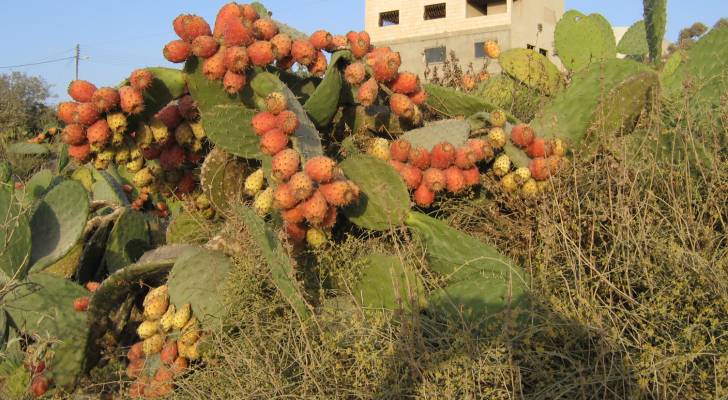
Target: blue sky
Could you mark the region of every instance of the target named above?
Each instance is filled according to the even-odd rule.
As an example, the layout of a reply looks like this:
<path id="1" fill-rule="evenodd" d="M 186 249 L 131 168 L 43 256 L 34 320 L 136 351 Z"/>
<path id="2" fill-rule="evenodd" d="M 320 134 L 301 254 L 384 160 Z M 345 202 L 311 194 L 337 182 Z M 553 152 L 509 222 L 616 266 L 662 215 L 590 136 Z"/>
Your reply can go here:
<path id="1" fill-rule="evenodd" d="M 0 56 L 0 66 L 23 64 L 69 57 L 73 56 L 76 43 L 81 44 L 81 55 L 89 58 L 81 62 L 80 77 L 101 86 L 115 85 L 136 68 L 144 66 L 173 65 L 166 62 L 162 56 L 162 49 L 165 43 L 175 38 L 170 22 L 180 13 L 194 13 L 213 21 L 217 11 L 227 0 L 148 0 L 144 1 L 134 0 L 103 2 L 88 0 L 61 1 L 41 0 L 5 1 L 0 29 L 4 50 Z M 325 29 L 337 33 L 363 29 L 364 0 L 268 0 L 263 2 L 273 12 L 275 18 L 310 33 L 318 29 Z M 669 5 L 668 38 L 674 41 L 680 29 L 698 20 L 711 26 L 722 16 L 728 17 L 728 0 L 670 0 Z M 600 12 L 615 26 L 629 25 L 642 18 L 642 0 L 566 0 L 566 9 L 577 9 L 585 13 Z M 43 77 L 53 85 L 54 102 L 66 99 L 65 87 L 74 76 L 74 62 L 70 60 L 47 64 L 13 69 L 1 68 L 0 73 L 16 70 Z"/>

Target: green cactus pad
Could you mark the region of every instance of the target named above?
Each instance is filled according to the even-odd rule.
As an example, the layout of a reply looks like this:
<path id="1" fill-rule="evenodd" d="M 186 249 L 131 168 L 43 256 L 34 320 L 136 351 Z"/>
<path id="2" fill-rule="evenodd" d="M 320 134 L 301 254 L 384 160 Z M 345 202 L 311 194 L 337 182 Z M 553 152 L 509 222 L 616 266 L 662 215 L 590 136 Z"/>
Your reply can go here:
<path id="1" fill-rule="evenodd" d="M 191 249 L 197 248 L 194 245 L 178 244 L 166 245 L 146 252 L 137 262 L 137 264 L 160 262 L 167 262 L 174 263 L 182 254 Z"/>
<path id="2" fill-rule="evenodd" d="M 91 188 L 92 197 L 94 201 L 107 201 L 122 206 L 126 206 L 130 205 L 129 199 L 121 187 L 121 185 L 118 180 L 114 178 L 112 174 L 106 171 L 94 171 L 93 173 L 95 180 Z"/>
<path id="3" fill-rule="evenodd" d="M 151 247 L 151 241 L 148 224 L 143 214 L 137 211 L 129 209 L 125 209 L 114 224 L 109 236 L 104 257 L 104 261 L 109 272 L 112 273 L 135 262 Z"/>
<path id="4" fill-rule="evenodd" d="M 571 85 L 557 96 L 542 111 L 531 124 L 539 136 L 550 138 L 557 137 L 565 140 L 574 146 L 579 145 L 593 122 L 594 110 L 598 109 L 600 103 L 606 100 L 609 93 L 627 79 L 636 74 L 651 70 L 648 66 L 632 61 L 615 59 L 600 63 L 591 65 L 573 76 Z"/>
<path id="5" fill-rule="evenodd" d="M 207 220 L 200 213 L 182 212 L 173 219 L 167 228 L 166 233 L 166 243 L 171 244 L 205 244 L 209 238 L 208 232 L 213 229 L 214 223 Z"/>
<path id="6" fill-rule="evenodd" d="M 414 146 L 420 146 L 430 151 L 439 143 L 444 142 L 448 142 L 454 146 L 459 147 L 465 144 L 469 136 L 471 128 L 470 124 L 464 120 L 450 119 L 452 120 L 443 120 L 434 122 L 422 128 L 409 131 L 400 137 L 407 140 Z"/>
<path id="7" fill-rule="evenodd" d="M 650 57 L 657 66 L 661 63 L 662 50 L 663 42 L 665 35 L 667 15 L 667 0 L 643 0 L 646 33 Z"/>
<path id="8" fill-rule="evenodd" d="M 679 64 L 676 68 L 672 65 L 666 65 L 663 74 L 663 81 L 666 95 L 670 97 L 678 97 L 683 94 L 684 83 L 691 82 L 697 89 L 696 95 L 691 94 L 690 98 L 694 108 L 700 107 L 695 103 L 708 104 L 714 106 L 721 104 L 721 98 L 728 89 L 728 39 L 728 29 L 713 29 L 699 40 L 685 55 L 683 62 L 678 61 L 669 61 L 673 64 Z M 674 72 L 670 74 L 669 71 L 674 67 Z"/>
<path id="9" fill-rule="evenodd" d="M 631 26 L 624 35 L 617 46 L 617 50 L 619 53 L 631 56 L 643 57 L 649 55 L 649 50 L 647 42 L 645 24 L 644 20 L 640 20 Z"/>
<path id="10" fill-rule="evenodd" d="M 499 107 L 505 109 L 510 109 L 514 101 L 514 94 L 516 90 L 517 82 L 513 79 L 506 75 L 502 75 L 492 76 L 484 82 L 480 84 L 478 91 L 478 96 L 495 107 Z"/>
<path id="11" fill-rule="evenodd" d="M 556 48 L 558 55 L 565 67 L 571 71 L 581 70 L 591 63 L 614 59 L 616 55 L 616 42 L 611 25 L 601 14 L 592 14 L 587 16 L 576 10 L 567 11 L 557 24 L 554 35 Z"/>
<path id="12" fill-rule="evenodd" d="M 4 161 L 0 161 L 0 183 L 7 183 L 11 181 L 12 179 L 12 169 L 9 162 L 2 160 Z"/>
<path id="13" fill-rule="evenodd" d="M 45 269 L 43 272 L 52 275 L 66 279 L 70 279 L 75 276 L 84 250 L 84 241 L 79 241 L 68 253 L 56 262 Z"/>
<path id="14" fill-rule="evenodd" d="M 348 51 L 338 51 L 333 54 L 324 78 L 315 91 L 304 105 L 304 109 L 317 127 L 323 127 L 328 125 L 332 120 L 338 109 L 343 83 L 342 74 L 340 69 L 345 60 L 351 58 L 351 53 Z"/>
<path id="15" fill-rule="evenodd" d="M 206 158 L 202 166 L 200 174 L 200 181 L 202 189 L 214 208 L 221 212 L 225 212 L 229 209 L 229 205 L 241 201 L 243 194 L 243 185 L 247 172 L 247 165 L 242 161 L 218 148 L 214 148 Z"/>
<path id="16" fill-rule="evenodd" d="M 294 94 L 301 103 L 305 103 L 313 94 L 318 86 L 323 82 L 321 78 L 312 76 L 304 77 L 292 72 L 286 71 L 278 71 L 278 77 Z"/>
<path id="17" fill-rule="evenodd" d="M 85 189 L 89 192 L 93 191 L 92 190 L 94 181 L 93 174 L 90 169 L 85 167 L 82 167 L 77 169 L 72 173 L 70 178 L 82 184 Z"/>
<path id="18" fill-rule="evenodd" d="M 11 184 L 4 183 L 0 183 L 0 271 L 3 280 L 13 277 L 20 279 L 24 278 L 30 261 L 31 247 L 31 232 L 27 216 L 23 211 L 16 199 Z"/>
<path id="19" fill-rule="evenodd" d="M 258 245 L 265 261 L 270 269 L 271 277 L 277 289 L 295 311 L 299 317 L 304 319 L 308 317 L 310 313 L 303 294 L 303 290 L 296 279 L 295 274 L 295 270 L 286 250 L 277 238 L 274 232 L 269 229 L 261 218 L 256 215 L 254 211 L 249 208 L 242 206 L 238 206 L 237 211 L 252 237 Z"/>
<path id="20" fill-rule="evenodd" d="M 421 301 L 425 298 L 422 282 L 417 273 L 401 261 L 398 257 L 375 254 L 368 257 L 364 260 L 365 268 L 361 278 L 353 288 L 352 292 L 357 303 L 367 308 L 396 310 L 401 308 L 410 309 L 414 301 Z"/>
<path id="21" fill-rule="evenodd" d="M 49 191 L 38 205 L 30 222 L 32 234 L 31 271 L 36 272 L 41 271 L 61 258 L 77 243 L 83 232 L 89 212 L 89 201 L 86 191 L 80 183 L 69 180 L 61 183 Z"/>
<path id="22" fill-rule="evenodd" d="M 478 112 L 486 111 L 489 112 L 499 108 L 497 106 L 488 102 L 482 98 L 461 92 L 453 89 L 431 84 L 425 84 L 424 87 L 428 94 L 427 105 L 434 109 L 438 113 L 452 118 L 460 116 L 467 117 Z M 508 118 L 511 122 L 516 122 L 515 118 L 509 115 Z"/>
<path id="23" fill-rule="evenodd" d="M 41 156 L 46 155 L 50 153 L 50 149 L 48 145 L 35 143 L 21 142 L 20 142 L 9 145 L 6 152 L 18 155 L 24 155 Z"/>
<path id="24" fill-rule="evenodd" d="M 76 281 L 83 283 L 91 281 L 100 280 L 102 275 L 105 271 L 103 267 L 103 259 L 111 229 L 113 228 L 113 221 L 109 220 L 104 220 L 101 224 L 85 241 L 84 251 L 80 258 L 78 267 L 76 273 Z"/>
<path id="25" fill-rule="evenodd" d="M 653 89 L 659 87 L 659 77 L 654 71 L 645 71 L 631 76 L 610 91 L 595 111 L 592 120 L 592 127 L 598 135 L 608 135 L 623 132 L 631 132 L 639 116 L 653 97 Z"/>
<path id="26" fill-rule="evenodd" d="M 170 300 L 178 309 L 186 303 L 191 303 L 193 313 L 206 329 L 210 329 L 219 325 L 225 315 L 224 303 L 224 291 L 228 274 L 231 268 L 231 260 L 222 253 L 201 248 L 193 248 L 180 255 L 170 272 L 167 283 L 169 290 Z"/>
<path id="27" fill-rule="evenodd" d="M 24 206 L 31 206 L 43 197 L 50 188 L 54 180 L 54 175 L 52 171 L 48 169 L 42 169 L 32 176 L 25 186 L 23 190 L 17 192 L 19 199 Z"/>
<path id="28" fill-rule="evenodd" d="M 354 135 L 365 134 L 369 132 L 384 133 L 395 136 L 400 135 L 405 132 L 407 127 L 402 120 L 392 113 L 388 106 L 375 105 L 368 107 L 358 106 L 345 107 L 337 123 L 337 129 L 346 131 L 350 129 Z"/>
<path id="29" fill-rule="evenodd" d="M 525 151 L 515 146 L 512 142 L 508 141 L 503 149 L 505 154 L 509 157 L 514 166 L 518 168 L 523 167 L 528 167 L 532 159 L 525 153 Z"/>
<path id="30" fill-rule="evenodd" d="M 54 356 L 49 366 L 47 374 L 59 387 L 69 390 L 75 386 L 86 365 L 86 348 L 89 336 L 89 329 L 85 313 L 75 312 L 73 305 L 74 299 L 89 295 L 88 291 L 77 284 L 65 279 L 42 273 L 30 275 L 27 285 L 23 285 L 5 298 L 5 308 L 20 331 L 27 334 L 35 334 L 55 339 L 53 348 Z"/>
<path id="31" fill-rule="evenodd" d="M 555 65 L 546 57 L 534 51 L 535 50 L 515 48 L 507 51 L 501 54 L 499 61 L 505 73 L 517 80 L 532 88 L 540 91 L 549 96 L 556 94 L 562 87 L 564 83 L 564 79 L 561 73 Z"/>
<path id="32" fill-rule="evenodd" d="M 64 170 L 69 164 L 70 160 L 68 152 L 68 145 L 61 143 L 57 148 L 57 157 L 56 166 L 55 170 L 56 174 L 61 174 Z"/>
<path id="33" fill-rule="evenodd" d="M 384 231 L 402 225 L 410 209 L 410 197 L 404 182 L 396 171 L 386 162 L 364 155 L 350 157 L 339 165 L 348 179 L 352 180 L 361 190 L 359 201 L 343 210 L 351 222 L 365 229 Z"/>
<path id="34" fill-rule="evenodd" d="M 129 122 L 133 124 L 139 121 L 145 121 L 150 119 L 160 110 L 170 102 L 184 95 L 186 88 L 185 76 L 183 71 L 177 69 L 161 67 L 149 67 L 145 69 L 152 73 L 154 77 L 151 87 L 143 92 L 144 102 L 144 110 L 141 114 L 131 117 Z M 128 79 L 118 86 L 129 85 Z"/>

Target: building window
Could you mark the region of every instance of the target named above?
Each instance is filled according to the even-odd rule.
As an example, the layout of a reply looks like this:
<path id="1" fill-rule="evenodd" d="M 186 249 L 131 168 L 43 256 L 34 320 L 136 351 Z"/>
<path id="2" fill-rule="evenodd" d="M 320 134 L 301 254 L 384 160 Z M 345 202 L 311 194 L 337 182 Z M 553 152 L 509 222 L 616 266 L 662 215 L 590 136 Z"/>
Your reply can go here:
<path id="1" fill-rule="evenodd" d="M 466 11 L 466 17 L 470 18 L 498 14 L 502 14 L 507 12 L 507 0 L 467 0 Z"/>
<path id="2" fill-rule="evenodd" d="M 427 20 L 446 18 L 446 3 L 437 3 L 439 4 L 426 5 L 424 9 L 424 19 Z"/>
<path id="3" fill-rule="evenodd" d="M 548 50 L 540 48 L 539 51 L 540 54 L 544 56 L 548 56 Z"/>
<path id="4" fill-rule="evenodd" d="M 399 10 L 395 10 L 391 11 L 383 12 L 379 14 L 379 26 L 382 27 L 390 26 L 399 24 Z"/>
<path id="5" fill-rule="evenodd" d="M 441 63 L 445 61 L 446 57 L 446 49 L 443 45 L 443 47 L 429 48 L 424 50 L 425 56 L 425 60 L 427 64 L 436 63 Z"/>
<path id="6" fill-rule="evenodd" d="M 535 50 L 535 46 L 530 44 L 527 44 L 527 49 L 531 50 Z"/>
<path id="7" fill-rule="evenodd" d="M 474 57 L 477 58 L 484 58 L 486 57 L 485 50 L 485 42 L 476 42 L 474 45 Z"/>

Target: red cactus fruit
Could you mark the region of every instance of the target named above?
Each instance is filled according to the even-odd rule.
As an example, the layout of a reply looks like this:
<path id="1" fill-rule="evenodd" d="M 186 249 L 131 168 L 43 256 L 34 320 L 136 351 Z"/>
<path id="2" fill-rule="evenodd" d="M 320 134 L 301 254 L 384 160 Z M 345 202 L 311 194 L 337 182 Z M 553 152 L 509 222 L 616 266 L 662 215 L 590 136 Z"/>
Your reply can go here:
<path id="1" fill-rule="evenodd" d="M 281 211 L 281 216 L 284 222 L 288 224 L 297 224 L 301 223 L 305 221 L 305 217 L 303 213 L 303 203 L 300 203 L 295 206 L 289 209 Z M 313 187 L 310 194 L 301 200 L 306 200 L 313 192 Z M 295 197 L 295 191 L 294 194 Z"/>
<path id="2" fill-rule="evenodd" d="M 191 50 L 192 54 L 196 56 L 204 58 L 208 58 L 216 54 L 219 48 L 219 45 L 216 39 L 211 36 L 207 35 L 203 35 L 196 38 L 192 41 Z"/>
<path id="3" fill-rule="evenodd" d="M 186 155 L 183 148 L 177 145 L 175 145 L 163 149 L 159 157 L 162 168 L 166 170 L 177 170 L 182 166 L 186 159 Z"/>
<path id="4" fill-rule="evenodd" d="M 475 158 L 475 162 L 479 162 L 485 160 L 491 160 L 494 156 L 494 152 L 490 144 L 486 140 L 482 139 L 469 139 L 466 143 L 466 145 L 472 152 Z"/>
<path id="5" fill-rule="evenodd" d="M 213 34 L 214 37 L 219 39 L 223 37 L 223 32 L 226 25 L 229 21 L 234 20 L 240 20 L 242 17 L 242 9 L 236 2 L 231 2 L 224 5 L 217 13 L 214 25 Z"/>
<path id="6" fill-rule="evenodd" d="M 194 122 L 200 119 L 200 115 L 199 110 L 195 101 L 190 95 L 186 95 L 178 100 L 178 108 L 180 113 L 185 120 Z"/>
<path id="7" fill-rule="evenodd" d="M 171 368 L 172 372 L 176 375 L 180 375 L 186 371 L 188 367 L 188 362 L 186 358 L 182 357 L 178 357 L 171 366 Z"/>
<path id="8" fill-rule="evenodd" d="M 412 94 L 418 91 L 420 87 L 419 77 L 413 73 L 409 72 L 403 72 L 398 74 L 394 80 L 390 83 L 390 87 L 394 92 L 402 94 Z"/>
<path id="9" fill-rule="evenodd" d="M 148 160 L 152 160 L 157 159 L 161 156 L 162 148 L 158 146 L 154 145 L 155 146 L 148 146 L 140 147 L 140 149 L 142 153 L 144 159 Z"/>
<path id="10" fill-rule="evenodd" d="M 371 45 L 371 41 L 370 37 L 368 33 L 364 31 L 358 33 L 352 32 L 347 34 L 347 38 L 351 47 L 352 55 L 358 59 L 364 57 L 370 50 Z"/>
<path id="11" fill-rule="evenodd" d="M 351 204 L 355 199 L 354 193 L 348 181 L 344 180 L 338 180 L 328 184 L 320 185 L 319 190 L 328 204 L 341 207 Z"/>
<path id="12" fill-rule="evenodd" d="M 277 116 L 269 112 L 265 111 L 257 114 L 252 118 L 252 125 L 255 132 L 258 136 L 263 136 L 267 132 L 277 127 L 278 127 L 278 123 Z"/>
<path id="13" fill-rule="evenodd" d="M 244 21 L 246 21 L 250 23 L 254 22 L 260 18 L 260 17 L 258 13 L 254 7 L 250 4 L 245 4 L 240 6 L 241 13 L 241 17 L 242 17 Z"/>
<path id="14" fill-rule="evenodd" d="M 401 174 L 401 172 L 405 166 L 406 164 L 402 162 L 390 159 L 388 162 L 397 172 Z"/>
<path id="15" fill-rule="evenodd" d="M 517 146 L 521 148 L 525 148 L 529 146 L 533 141 L 535 137 L 535 134 L 533 130 L 529 125 L 525 124 L 518 124 L 512 127 L 511 134 L 511 141 Z"/>
<path id="16" fill-rule="evenodd" d="M 129 80 L 131 85 L 132 86 L 141 91 L 146 90 L 150 88 L 153 82 L 154 77 L 152 73 L 147 69 L 137 69 L 131 73 Z"/>
<path id="17" fill-rule="evenodd" d="M 191 53 L 191 45 L 183 40 L 173 40 L 167 44 L 164 48 L 163 52 L 164 58 L 173 63 L 181 63 L 186 61 L 190 57 Z"/>
<path id="18" fill-rule="evenodd" d="M 313 193 L 315 189 L 313 181 L 303 172 L 298 172 L 292 175 L 288 183 L 292 190 L 297 200 L 302 201 L 308 199 Z"/>
<path id="19" fill-rule="evenodd" d="M 97 89 L 96 86 L 89 82 L 84 80 L 74 80 L 69 84 L 68 89 L 68 93 L 70 97 L 76 101 L 85 103 L 91 101 L 93 94 Z"/>
<path id="20" fill-rule="evenodd" d="M 284 57 L 277 60 L 276 65 L 279 69 L 284 70 L 288 70 L 292 68 L 295 63 L 295 60 L 290 56 L 286 56 L 288 57 Z"/>
<path id="21" fill-rule="evenodd" d="M 435 194 L 427 185 L 423 183 L 415 190 L 414 195 L 415 203 L 419 206 L 425 208 L 430 207 L 433 203 L 435 198 Z"/>
<path id="22" fill-rule="evenodd" d="M 456 167 L 452 166 L 444 171 L 445 176 L 446 180 L 446 187 L 449 192 L 455 194 L 461 193 L 466 187 L 465 177 L 460 169 Z"/>
<path id="23" fill-rule="evenodd" d="M 197 37 L 205 35 L 209 36 L 212 35 L 211 29 L 208 23 L 201 17 L 195 15 L 191 15 L 179 15 L 173 22 L 173 27 L 178 36 L 183 40 L 190 43 Z"/>
<path id="24" fill-rule="evenodd" d="M 415 190 L 419 187 L 422 182 L 423 175 L 421 170 L 411 165 L 405 164 L 400 172 L 401 177 L 402 177 L 409 189 Z"/>
<path id="25" fill-rule="evenodd" d="M 272 20 L 268 18 L 261 18 L 263 19 L 258 19 L 253 22 L 252 27 L 254 35 L 260 40 L 270 41 L 274 37 L 279 33 L 279 29 L 276 23 Z"/>
<path id="26" fill-rule="evenodd" d="M 427 188 L 434 192 L 438 192 L 444 189 L 446 186 L 447 181 L 443 170 L 435 168 L 430 168 L 425 170 L 423 174 L 422 184 L 428 187 Z"/>
<path id="27" fill-rule="evenodd" d="M 203 65 L 203 74 L 210 80 L 214 81 L 223 79 L 226 71 L 224 60 L 225 51 L 221 48 L 216 54 L 211 57 L 204 60 Z"/>
<path id="28" fill-rule="evenodd" d="M 391 47 L 378 47 L 371 50 L 364 58 L 364 60 L 369 67 L 373 67 L 377 59 L 390 53 L 392 53 Z"/>
<path id="29" fill-rule="evenodd" d="M 478 185 L 480 182 L 480 172 L 477 167 L 473 167 L 475 168 L 466 169 L 462 171 L 466 187 L 470 187 Z"/>
<path id="30" fill-rule="evenodd" d="M 397 76 L 399 68 L 401 64 L 401 59 L 398 53 L 387 53 L 375 59 L 374 64 L 372 68 L 374 77 L 379 82 L 385 83 L 392 81 Z"/>
<path id="31" fill-rule="evenodd" d="M 548 179 L 551 175 L 551 170 L 550 165 L 547 159 L 543 158 L 534 158 L 529 164 L 529 169 L 531 173 L 532 178 L 537 181 L 542 181 Z"/>
<path id="32" fill-rule="evenodd" d="M 467 145 L 456 149 L 455 160 L 454 165 L 461 169 L 468 169 L 473 167 L 478 160 L 476 155 L 474 151 Z"/>
<path id="33" fill-rule="evenodd" d="M 70 124 L 65 126 L 62 132 L 61 137 L 62 142 L 69 145 L 79 145 L 85 142 L 86 138 L 86 134 L 85 130 L 83 126 L 79 124 Z"/>
<path id="34" fill-rule="evenodd" d="M 293 191 L 290 186 L 286 183 L 278 185 L 274 192 L 274 197 L 273 206 L 280 210 L 288 210 L 296 206 L 298 202 Z"/>
<path id="35" fill-rule="evenodd" d="M 297 130 L 299 126 L 299 122 L 298 118 L 295 113 L 289 110 L 284 110 L 276 116 L 276 126 L 283 131 L 286 135 L 291 135 Z"/>
<path id="36" fill-rule="evenodd" d="M 252 64 L 256 66 L 267 66 L 275 61 L 275 57 L 271 43 L 267 41 L 256 41 L 247 48 L 248 55 Z"/>
<path id="37" fill-rule="evenodd" d="M 423 171 L 430 167 L 430 163 L 431 159 L 430 154 L 427 150 L 422 147 L 415 147 L 410 150 L 409 159 L 410 164 L 418 168 Z"/>
<path id="38" fill-rule="evenodd" d="M 333 36 L 327 31 L 323 30 L 318 30 L 312 34 L 309 40 L 316 50 L 323 50 L 328 48 L 331 44 L 333 40 Z"/>
<path id="39" fill-rule="evenodd" d="M 74 121 L 83 125 L 89 126 L 96 122 L 100 118 L 100 114 L 96 108 L 92 103 L 80 103 L 76 109 L 76 113 L 74 117 Z"/>
<path id="40" fill-rule="evenodd" d="M 316 50 L 314 46 L 308 41 L 299 39 L 294 41 L 292 45 L 291 55 L 292 55 L 295 61 L 302 65 L 307 66 L 312 64 L 316 56 Z"/>
<path id="41" fill-rule="evenodd" d="M 526 153 L 532 158 L 544 157 L 548 157 L 553 154 L 553 147 L 551 141 L 546 139 L 536 137 L 538 138 L 534 138 L 530 145 L 526 149 Z"/>
<path id="42" fill-rule="evenodd" d="M 415 112 L 414 108 L 415 106 L 413 102 L 406 95 L 395 93 L 390 96 L 390 100 L 389 104 L 391 109 L 394 114 L 404 119 L 411 120 L 413 119 Z"/>
<path id="43" fill-rule="evenodd" d="M 85 285 L 85 287 L 88 291 L 92 293 L 94 292 L 100 287 L 100 283 L 98 282 L 90 281 L 92 282 L 87 282 Z"/>
<path id="44" fill-rule="evenodd" d="M 156 113 L 154 117 L 158 119 L 163 122 L 166 127 L 171 130 L 175 129 L 179 126 L 182 121 L 182 116 L 179 109 L 177 105 L 171 104 L 166 106 Z"/>
<path id="45" fill-rule="evenodd" d="M 334 206 L 330 206 L 328 209 L 323 221 L 320 225 L 321 228 L 326 229 L 332 229 L 335 225 L 337 221 L 337 215 L 338 217 L 337 208 Z"/>
<path id="46" fill-rule="evenodd" d="M 455 160 L 455 149 L 450 143 L 446 142 L 442 142 L 434 146 L 431 152 L 431 167 L 444 170 L 453 164 Z"/>
<path id="47" fill-rule="evenodd" d="M 285 149 L 275 154 L 272 160 L 271 174 L 277 179 L 283 181 L 287 180 L 293 176 L 299 169 L 300 165 L 300 156 L 296 150 L 292 149 Z"/>
<path id="48" fill-rule="evenodd" d="M 120 104 L 122 111 L 128 114 L 133 115 L 139 114 L 144 111 L 144 99 L 141 92 L 131 86 L 124 86 L 119 89 L 120 99 Z"/>
<path id="49" fill-rule="evenodd" d="M 263 153 L 271 156 L 275 155 L 283 150 L 287 148 L 289 141 L 289 137 L 279 129 L 275 128 L 265 133 L 261 138 L 260 143 L 260 148 Z"/>
<path id="50" fill-rule="evenodd" d="M 58 105 L 56 114 L 59 120 L 60 120 L 66 124 L 74 123 L 74 115 L 76 114 L 78 103 L 74 102 L 63 102 Z"/>
<path id="51" fill-rule="evenodd" d="M 318 50 L 315 55 L 314 60 L 312 64 L 308 66 L 308 70 L 311 75 L 320 77 L 324 75 L 328 67 L 328 62 L 323 52 Z"/>
<path id="52" fill-rule="evenodd" d="M 120 98 L 118 91 L 116 89 L 108 87 L 102 87 L 95 91 L 93 95 L 91 101 L 94 105 L 97 110 L 101 113 L 106 113 L 111 111 L 119 106 Z"/>
<path id="53" fill-rule="evenodd" d="M 415 93 L 410 95 L 410 99 L 417 105 L 424 105 L 428 98 L 428 94 L 424 88 L 420 88 L 419 91 L 415 92 Z"/>
<path id="54" fill-rule="evenodd" d="M 379 87 L 377 81 L 372 77 L 359 87 L 357 94 L 357 101 L 362 105 L 366 107 L 371 106 L 374 102 L 378 95 Z"/>
<path id="55" fill-rule="evenodd" d="M 270 39 L 274 55 L 277 60 L 281 60 L 290 56 L 293 42 L 289 35 L 279 33 Z"/>
<path id="56" fill-rule="evenodd" d="M 323 221 L 328 210 L 328 204 L 325 197 L 320 191 L 316 191 L 310 198 L 303 203 L 303 212 L 304 216 L 309 223 L 315 226 L 320 225 Z"/>
<path id="57" fill-rule="evenodd" d="M 224 46 L 249 46 L 255 41 L 255 37 L 252 28 L 245 25 L 239 18 L 233 18 L 225 22 L 222 35 L 222 42 Z"/>
<path id="58" fill-rule="evenodd" d="M 174 377 L 174 376 L 173 372 L 169 369 L 163 366 L 160 366 L 157 370 L 154 377 L 154 381 L 160 383 L 168 383 L 172 381 Z"/>
<path id="59" fill-rule="evenodd" d="M 34 397 L 40 397 L 45 395 L 48 390 L 50 383 L 50 379 L 43 375 L 37 375 L 31 380 L 30 390 Z"/>
<path id="60" fill-rule="evenodd" d="M 144 368 L 145 364 L 145 360 L 141 358 L 136 358 L 138 359 L 131 360 L 127 366 L 126 373 L 129 378 L 138 378 L 141 374 Z"/>
<path id="61" fill-rule="evenodd" d="M 188 194 L 193 192 L 196 186 L 195 176 L 190 172 L 185 173 L 185 174 L 177 185 L 177 191 L 181 194 Z"/>
<path id="62" fill-rule="evenodd" d="M 404 139 L 399 139 L 392 142 L 390 146 L 390 153 L 391 159 L 405 163 L 409 158 L 409 154 L 412 148 L 411 143 Z"/>
<path id="63" fill-rule="evenodd" d="M 347 36 L 340 35 L 336 35 L 332 37 L 332 40 L 330 44 L 326 49 L 327 51 L 331 52 L 348 47 L 348 41 L 346 37 Z"/>
<path id="64" fill-rule="evenodd" d="M 239 46 L 232 46 L 224 49 L 223 59 L 223 63 L 224 67 L 233 72 L 239 73 L 243 73 L 248 67 L 250 62 L 247 50 L 245 47 Z"/>
<path id="65" fill-rule="evenodd" d="M 350 84 L 356 86 L 360 85 L 366 78 L 366 69 L 364 63 L 360 62 L 354 62 L 347 66 L 344 73 L 345 80 Z"/>
<path id="66" fill-rule="evenodd" d="M 74 299 L 73 306 L 75 311 L 79 312 L 83 312 L 87 311 L 90 300 L 89 297 L 85 296 Z"/>
<path id="67" fill-rule="evenodd" d="M 167 342 L 160 352 L 160 358 L 163 363 L 167 365 L 172 365 L 178 356 L 178 347 L 176 341 L 172 340 L 172 341 Z"/>
<path id="68" fill-rule="evenodd" d="M 323 156 L 319 156 L 309 159 L 304 167 L 304 171 L 314 182 L 321 183 L 328 183 L 334 178 L 336 165 L 334 161 L 327 157 Z"/>
<path id="69" fill-rule="evenodd" d="M 288 236 L 292 243 L 296 245 L 301 245 L 305 242 L 306 238 L 307 229 L 305 224 L 298 223 L 300 224 L 286 224 L 285 228 Z"/>
<path id="70" fill-rule="evenodd" d="M 77 162 L 82 163 L 88 160 L 90 156 L 90 145 L 87 143 L 83 143 L 78 145 L 70 145 L 68 149 L 68 153 L 70 157 L 77 161 Z"/>
<path id="71" fill-rule="evenodd" d="M 101 119 L 92 125 L 87 129 L 86 135 L 90 144 L 95 145 L 103 146 L 109 142 L 111 138 L 111 132 L 108 124 L 105 119 Z"/>
<path id="72" fill-rule="evenodd" d="M 144 357 L 143 348 L 143 342 L 141 341 L 136 343 L 130 347 L 127 353 L 127 358 L 131 361 L 143 358 Z"/>
<path id="73" fill-rule="evenodd" d="M 246 75 L 233 72 L 228 70 L 225 75 L 223 79 L 223 83 L 225 90 L 228 94 L 234 95 L 242 90 L 246 84 Z"/>

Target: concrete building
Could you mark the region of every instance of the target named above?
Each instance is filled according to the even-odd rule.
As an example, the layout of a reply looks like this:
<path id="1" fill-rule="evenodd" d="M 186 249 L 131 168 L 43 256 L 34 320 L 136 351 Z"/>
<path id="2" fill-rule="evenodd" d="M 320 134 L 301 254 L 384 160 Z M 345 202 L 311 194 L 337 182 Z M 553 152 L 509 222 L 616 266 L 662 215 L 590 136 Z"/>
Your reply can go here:
<path id="1" fill-rule="evenodd" d="M 514 48 L 531 48 L 547 56 L 560 65 L 555 55 L 554 30 L 557 22 L 564 13 L 564 0 L 365 0 L 365 28 L 370 34 L 374 45 L 390 47 L 401 54 L 403 69 L 414 72 L 422 76 L 427 66 L 435 66 L 442 63 L 451 51 L 455 52 L 463 68 L 472 62 L 476 72 L 487 62 L 482 44 L 489 40 L 496 40 L 503 50 Z M 489 70 L 496 73 L 499 69 L 497 63 L 490 63 Z"/>

